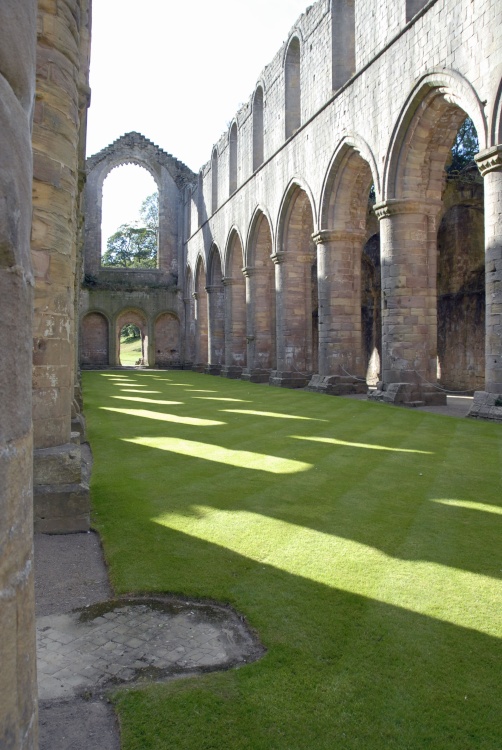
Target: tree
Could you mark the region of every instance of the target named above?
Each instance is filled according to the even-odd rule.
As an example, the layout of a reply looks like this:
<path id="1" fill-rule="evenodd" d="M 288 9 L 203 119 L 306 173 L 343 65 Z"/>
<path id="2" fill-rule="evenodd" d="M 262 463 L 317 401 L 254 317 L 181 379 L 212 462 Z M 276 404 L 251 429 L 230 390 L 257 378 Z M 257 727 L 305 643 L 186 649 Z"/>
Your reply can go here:
<path id="1" fill-rule="evenodd" d="M 154 193 L 146 198 L 141 205 L 140 214 L 140 221 L 132 224 L 123 224 L 118 229 L 107 241 L 107 251 L 102 255 L 101 266 L 129 268 L 157 268 L 158 222 L 159 211 L 158 206 L 158 194 Z"/>
<path id="2" fill-rule="evenodd" d="M 475 127 L 471 119 L 467 117 L 460 127 L 451 150 L 451 161 L 447 168 L 447 173 L 459 172 L 474 161 L 474 156 L 479 152 L 479 141 Z"/>

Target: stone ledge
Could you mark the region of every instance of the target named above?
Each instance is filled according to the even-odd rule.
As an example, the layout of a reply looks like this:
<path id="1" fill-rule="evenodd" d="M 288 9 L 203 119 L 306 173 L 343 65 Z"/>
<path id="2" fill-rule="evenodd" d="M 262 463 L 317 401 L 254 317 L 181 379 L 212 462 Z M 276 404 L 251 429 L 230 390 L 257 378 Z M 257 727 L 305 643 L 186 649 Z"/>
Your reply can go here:
<path id="1" fill-rule="evenodd" d="M 324 376 L 316 374 L 311 379 L 307 386 L 307 391 L 322 393 L 328 395 L 341 396 L 355 394 L 364 394 L 368 392 L 368 387 L 365 381 L 359 380 L 350 376 L 340 376 L 336 375 L 328 376 Z"/>
<path id="2" fill-rule="evenodd" d="M 221 377 L 232 379 L 239 379 L 241 376 L 243 367 L 237 366 L 223 366 L 220 373 Z"/>
<path id="3" fill-rule="evenodd" d="M 245 368 L 242 372 L 241 379 L 248 382 L 257 383 L 269 383 L 271 372 L 272 371 L 268 369 L 254 368 Z"/>
<path id="4" fill-rule="evenodd" d="M 34 486 L 54 485 L 79 483 L 81 480 L 81 455 L 80 446 L 72 442 L 70 443 L 49 448 L 38 449 L 34 451 L 34 474 L 33 478 Z"/>
<path id="5" fill-rule="evenodd" d="M 34 527 L 35 533 L 57 534 L 62 533 L 74 533 L 88 531 L 90 527 L 90 494 L 88 485 L 84 483 L 70 483 L 66 484 L 39 486 L 34 488 Z"/>
<path id="6" fill-rule="evenodd" d="M 303 373 L 295 371 L 281 371 L 273 370 L 270 375 L 269 384 L 272 386 L 287 388 L 304 388 L 308 383 L 311 377 L 311 373 Z"/>
<path id="7" fill-rule="evenodd" d="M 502 394 L 493 393 L 484 391 L 476 391 L 474 394 L 473 404 L 467 416 L 473 418 L 485 419 L 493 421 L 502 422 Z"/>
<path id="8" fill-rule="evenodd" d="M 424 405 L 429 406 L 435 406 L 446 405 L 447 401 L 445 392 L 436 389 L 416 383 L 402 382 L 386 384 L 379 383 L 376 390 L 368 395 L 368 399 L 396 405 L 411 407 L 411 408 Z"/>

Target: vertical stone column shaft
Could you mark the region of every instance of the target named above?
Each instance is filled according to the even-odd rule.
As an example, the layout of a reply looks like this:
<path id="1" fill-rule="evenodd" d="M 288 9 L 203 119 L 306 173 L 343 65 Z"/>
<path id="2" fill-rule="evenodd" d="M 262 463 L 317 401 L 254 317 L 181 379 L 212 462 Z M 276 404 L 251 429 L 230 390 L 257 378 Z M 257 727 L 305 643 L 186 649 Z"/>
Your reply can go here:
<path id="1" fill-rule="evenodd" d="M 435 217 L 438 206 L 419 202 L 399 200 L 390 200 L 375 206 L 375 211 L 380 221 L 382 285 L 382 379 L 386 387 L 392 383 L 404 382 L 424 385 L 437 382 L 437 359 L 436 222 Z"/>
<path id="2" fill-rule="evenodd" d="M 224 361 L 225 337 L 225 311 L 224 290 L 223 285 L 211 285 L 206 287 L 208 303 L 208 344 L 209 366 L 220 366 Z"/>
<path id="3" fill-rule="evenodd" d="M 485 283 L 486 305 L 485 360 L 485 391 L 501 395 L 502 391 L 502 144 L 479 153 L 476 160 L 484 178 L 485 224 Z"/>
<path id="4" fill-rule="evenodd" d="M 321 231 L 313 237 L 317 245 L 319 312 L 319 374 L 323 376 L 333 375 L 350 376 L 362 377 L 361 270 L 361 255 L 364 236 L 340 231 Z"/>
<path id="5" fill-rule="evenodd" d="M 227 367 L 243 367 L 246 362 L 246 316 L 245 285 L 244 278 L 237 279 L 225 277 L 223 281 L 224 289 L 224 325 L 225 337 L 224 346 L 225 358 L 224 362 Z"/>
<path id="6" fill-rule="evenodd" d="M 275 266 L 276 290 L 276 322 L 277 370 L 284 372 L 308 372 L 312 366 L 312 320 L 311 287 L 311 266 L 314 259 L 310 254 L 295 253 L 291 251 L 282 251 L 272 256 Z"/>

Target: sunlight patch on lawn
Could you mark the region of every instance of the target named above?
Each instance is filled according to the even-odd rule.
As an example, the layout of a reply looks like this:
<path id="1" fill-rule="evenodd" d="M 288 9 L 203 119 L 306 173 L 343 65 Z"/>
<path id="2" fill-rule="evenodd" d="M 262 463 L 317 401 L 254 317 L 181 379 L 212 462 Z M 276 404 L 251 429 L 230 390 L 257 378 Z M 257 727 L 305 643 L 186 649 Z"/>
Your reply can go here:
<path id="1" fill-rule="evenodd" d="M 165 513 L 151 519 L 156 523 L 229 550 L 254 561 L 327 586 L 373 599 L 377 601 L 496 637 L 502 637 L 502 624 L 497 614 L 502 606 L 502 588 L 499 582 L 490 577 L 428 561 L 395 558 L 379 549 L 356 541 L 247 511 L 227 511 L 201 505 L 194 505 L 190 516 L 176 513 Z"/>
<path id="2" fill-rule="evenodd" d="M 428 455 L 435 455 L 430 451 L 426 451 L 415 449 L 406 449 L 377 445 L 373 444 L 359 443 L 341 440 L 333 438 L 310 436 L 305 436 L 291 435 L 288 437 L 295 439 L 343 446 L 395 452 L 423 454 Z"/>
<path id="3" fill-rule="evenodd" d="M 225 409 L 221 411 L 230 413 L 243 414 L 249 415 L 269 417 L 283 419 L 291 419 L 308 421 L 329 422 L 326 419 L 314 418 L 296 415 L 263 411 L 240 409 Z"/>
<path id="4" fill-rule="evenodd" d="M 224 464 L 240 468 L 277 474 L 291 474 L 306 471 L 312 468 L 312 464 L 276 456 L 240 450 L 235 450 L 216 445 L 201 442 L 165 437 L 157 438 L 140 437 L 131 439 L 123 439 L 123 441 L 191 457 Z"/>
<path id="5" fill-rule="evenodd" d="M 162 391 L 152 390 L 142 390 L 135 388 L 121 388 L 122 393 L 123 392 L 130 393 L 153 394 L 162 394 Z"/>
<path id="6" fill-rule="evenodd" d="M 225 422 L 197 418 L 187 417 L 140 409 L 122 409 L 110 407 L 99 407 L 100 409 L 141 418 L 145 418 L 173 423 L 177 423 L 195 426 L 218 426 L 226 424 Z"/>
<path id="7" fill-rule="evenodd" d="M 484 503 L 480 503 L 472 501 L 453 499 L 439 499 L 435 498 L 430 501 L 436 503 L 443 505 L 469 509 L 486 512 L 498 515 L 502 515 L 502 507 Z"/>
<path id="8" fill-rule="evenodd" d="M 135 402 L 139 402 L 155 404 L 162 405 L 181 405 L 185 403 L 178 401 L 162 400 L 158 400 L 150 398 L 143 398 L 140 396 L 111 396 L 111 398 Z M 142 393 L 146 393 L 143 390 Z"/>
<path id="9" fill-rule="evenodd" d="M 235 398 L 227 397 L 223 397 L 201 396 L 194 396 L 194 399 L 207 400 L 213 401 L 232 402 L 252 403 L 252 401 L 244 399 Z"/>

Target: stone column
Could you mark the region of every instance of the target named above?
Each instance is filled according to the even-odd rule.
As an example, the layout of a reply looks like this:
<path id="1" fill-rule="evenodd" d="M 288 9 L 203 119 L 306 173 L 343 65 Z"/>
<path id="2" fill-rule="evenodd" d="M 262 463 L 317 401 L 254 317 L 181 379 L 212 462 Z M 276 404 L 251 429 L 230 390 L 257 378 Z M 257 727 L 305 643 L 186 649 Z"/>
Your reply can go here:
<path id="1" fill-rule="evenodd" d="M 324 392 L 333 395 L 343 395 L 349 393 L 366 392 L 367 388 L 364 376 L 362 355 L 361 292 L 361 257 L 364 235 L 345 231 L 322 231 L 312 236 L 317 246 L 318 294 L 319 298 L 319 373 L 313 376 L 308 386 L 309 390 Z"/>
<path id="2" fill-rule="evenodd" d="M 293 388 L 304 387 L 309 381 L 312 374 L 312 323 L 310 270 L 315 257 L 310 253 L 297 253 L 290 251 L 281 251 L 271 256 L 275 265 L 277 370 L 272 371 L 270 378 L 270 385 Z"/>
<path id="3" fill-rule="evenodd" d="M 484 180 L 485 256 L 486 328 L 485 333 L 485 391 L 476 392 L 469 416 L 486 418 L 502 421 L 502 145 L 498 145 L 480 152 L 475 158 Z"/>
<path id="4" fill-rule="evenodd" d="M 268 383 L 272 369 L 273 360 L 275 356 L 275 348 L 271 333 L 275 328 L 275 320 L 269 320 L 274 316 L 275 310 L 271 313 L 266 304 L 269 293 L 268 284 L 269 270 L 265 267 L 244 267 L 243 271 L 246 287 L 246 340 L 247 346 L 246 365 L 241 375 L 241 379 L 251 382 Z"/>
<path id="5" fill-rule="evenodd" d="M 75 11 L 81 18 L 82 6 L 72 0 L 38 4 L 37 88 L 33 130 L 33 160 L 34 172 L 33 195 L 32 256 L 35 278 L 33 341 L 33 388 L 35 529 L 50 533 L 84 531 L 89 529 L 89 489 L 82 479 L 80 446 L 71 442 L 71 422 L 75 412 L 74 396 L 75 296 L 74 282 L 76 271 L 79 216 L 79 162 L 81 127 L 81 65 L 80 32 L 74 20 Z"/>
<path id="6" fill-rule="evenodd" d="M 188 297 L 183 299 L 185 313 L 184 317 L 185 321 L 185 333 L 184 340 L 183 365 L 184 369 L 192 366 L 195 354 L 194 351 L 194 328 L 195 324 L 193 312 L 193 308 L 194 302 L 193 297 Z"/>
<path id="7" fill-rule="evenodd" d="M 30 232 L 32 208 L 32 154 L 30 129 L 35 88 L 36 0 L 1 0 L 0 5 L 0 312 L 2 323 L 0 327 L 0 504 L 1 511 L 0 530 L 0 747 L 12 750 L 35 750 L 38 746 L 33 560 L 32 419 L 31 349 L 33 278 L 30 256 Z"/>
<path id="8" fill-rule="evenodd" d="M 437 263 L 437 215 L 440 207 L 438 203 L 395 199 L 377 204 L 374 210 L 380 221 L 382 284 L 382 380 L 374 397 L 388 402 L 407 404 L 439 404 L 447 402 L 444 393 L 436 388 L 437 380 L 437 296 L 436 285 Z"/>
<path id="9" fill-rule="evenodd" d="M 224 294 L 222 285 L 210 285 L 206 287 L 208 303 L 208 364 L 206 368 L 206 374 L 220 375 L 224 358 L 225 338 L 224 328 L 225 324 Z"/>
<path id="10" fill-rule="evenodd" d="M 200 296 L 198 292 L 194 292 L 192 296 L 194 300 L 196 321 L 195 338 L 195 362 L 192 367 L 192 370 L 199 372 L 205 372 L 207 364 L 207 352 L 205 351 L 205 347 L 202 342 L 201 329 L 201 309 L 200 311 L 201 301 Z"/>
<path id="11" fill-rule="evenodd" d="M 245 320 L 242 320 L 242 310 L 237 309 L 236 301 L 233 295 L 239 291 L 239 287 L 244 287 L 244 279 L 240 280 L 226 277 L 222 280 L 224 288 L 224 364 L 220 373 L 222 377 L 231 378 L 240 378 L 246 360 L 245 331 Z"/>

